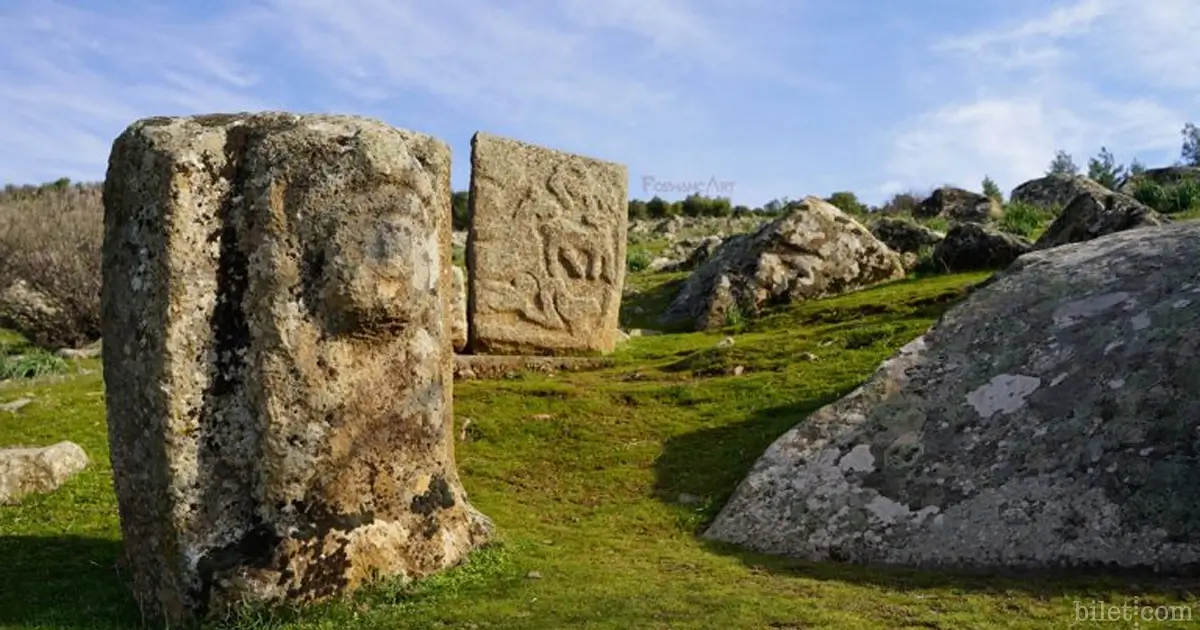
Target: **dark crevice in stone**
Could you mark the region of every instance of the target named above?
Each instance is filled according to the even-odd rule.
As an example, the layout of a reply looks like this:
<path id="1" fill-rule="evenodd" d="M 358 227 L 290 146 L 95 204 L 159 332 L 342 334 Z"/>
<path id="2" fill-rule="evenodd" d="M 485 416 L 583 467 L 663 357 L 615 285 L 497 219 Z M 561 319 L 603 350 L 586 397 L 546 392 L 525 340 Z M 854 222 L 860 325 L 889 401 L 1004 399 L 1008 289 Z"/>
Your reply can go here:
<path id="1" fill-rule="evenodd" d="M 411 510 L 419 515 L 427 516 L 439 509 L 448 509 L 456 504 L 450 487 L 442 475 L 436 475 L 431 481 L 429 488 L 424 494 L 414 497 L 411 504 Z"/>

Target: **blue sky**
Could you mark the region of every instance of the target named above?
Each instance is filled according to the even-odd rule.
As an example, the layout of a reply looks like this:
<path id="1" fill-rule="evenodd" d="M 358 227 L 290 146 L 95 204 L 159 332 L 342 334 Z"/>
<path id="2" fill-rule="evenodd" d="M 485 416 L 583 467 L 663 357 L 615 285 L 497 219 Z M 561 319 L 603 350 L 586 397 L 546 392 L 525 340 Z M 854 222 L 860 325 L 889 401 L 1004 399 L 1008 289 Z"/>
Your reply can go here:
<path id="1" fill-rule="evenodd" d="M 668 187 L 689 182 L 721 181 L 734 202 L 756 206 L 774 198 L 852 190 L 873 203 L 898 190 L 953 184 L 976 189 L 986 173 L 1006 190 L 1042 173 L 1058 147 L 1071 151 L 1081 166 L 1105 144 L 1123 163 L 1136 156 L 1151 167 L 1178 158 L 1182 123 L 1200 118 L 1200 13 L 1193 0 L 973 0 L 965 3 L 940 0 L 503 0 L 185 0 L 155 3 L 142 0 L 2 0 L 0 12 L 0 182 L 37 183 L 66 176 L 76 180 L 101 180 L 112 139 L 130 122 L 144 116 L 256 110 L 356 113 L 440 137 L 453 148 L 455 190 L 468 185 L 470 136 L 480 130 L 624 163 L 630 168 L 630 197 L 645 198 L 644 177 Z"/>

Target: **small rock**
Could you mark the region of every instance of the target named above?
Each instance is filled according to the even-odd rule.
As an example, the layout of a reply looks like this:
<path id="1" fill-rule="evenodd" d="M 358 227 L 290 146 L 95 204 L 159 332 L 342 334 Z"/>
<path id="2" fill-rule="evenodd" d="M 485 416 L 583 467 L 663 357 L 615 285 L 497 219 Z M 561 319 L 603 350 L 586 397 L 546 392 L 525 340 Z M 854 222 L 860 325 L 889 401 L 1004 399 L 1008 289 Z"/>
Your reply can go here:
<path id="1" fill-rule="evenodd" d="M 701 497 L 687 493 L 680 493 L 677 499 L 677 503 L 684 506 L 694 506 L 700 504 L 703 500 Z"/>
<path id="2" fill-rule="evenodd" d="M 816 361 L 820 358 L 818 356 L 810 352 L 804 352 L 799 355 L 799 359 L 806 361 Z"/>
<path id="3" fill-rule="evenodd" d="M 553 419 L 554 416 L 550 414 L 535 414 L 529 418 L 532 420 L 544 421 Z"/>
<path id="4" fill-rule="evenodd" d="M 44 447 L 19 447 L 0 449 L 0 505 L 18 503 L 23 496 L 34 493 L 46 493 L 54 491 L 87 466 L 89 460 L 84 450 L 78 445 L 68 440 Z"/>
<path id="5" fill-rule="evenodd" d="M 529 571 L 526 575 L 526 579 L 536 580 L 540 580 L 543 576 L 541 572 L 537 571 Z"/>
<path id="6" fill-rule="evenodd" d="M 740 365 L 733 367 L 732 373 L 734 376 L 738 376 L 742 375 L 744 371 L 744 367 Z"/>
<path id="7" fill-rule="evenodd" d="M 464 418 L 462 424 L 460 431 L 460 441 L 464 441 L 467 439 L 467 435 L 468 427 L 471 425 L 472 421 L 470 418 Z"/>
<path id="8" fill-rule="evenodd" d="M 727 337 L 720 341 L 717 345 L 718 348 L 724 348 L 732 346 L 735 342 L 733 337 Z"/>
<path id="9" fill-rule="evenodd" d="M 100 356 L 102 352 L 102 343 L 98 341 L 88 346 L 81 348 L 63 348 L 56 351 L 56 355 L 62 358 L 71 359 L 92 359 Z"/>
<path id="10" fill-rule="evenodd" d="M 33 401 L 28 398 L 20 398 L 13 401 L 1 404 L 0 405 L 0 411 L 6 411 L 14 414 L 19 410 Z"/>

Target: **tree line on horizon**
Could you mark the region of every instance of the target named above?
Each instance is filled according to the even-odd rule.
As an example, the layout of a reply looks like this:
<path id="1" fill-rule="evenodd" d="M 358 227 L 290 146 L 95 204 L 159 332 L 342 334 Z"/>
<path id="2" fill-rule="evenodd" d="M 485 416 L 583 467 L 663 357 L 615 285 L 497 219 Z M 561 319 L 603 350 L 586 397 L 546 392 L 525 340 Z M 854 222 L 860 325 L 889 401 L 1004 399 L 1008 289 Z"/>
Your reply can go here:
<path id="1" fill-rule="evenodd" d="M 788 197 L 776 198 L 759 207 L 733 204 L 731 198 L 722 196 L 710 197 L 694 192 L 680 200 L 668 201 L 656 195 L 648 200 L 629 199 L 627 209 L 629 219 L 661 219 L 673 217 L 737 217 L 750 216 L 777 217 L 788 213 L 803 202 Z M 824 200 L 852 215 L 909 213 L 928 195 L 923 191 L 898 192 L 880 206 L 872 206 L 861 202 L 853 191 L 837 191 Z M 1127 166 L 1118 162 L 1112 152 L 1102 146 L 1098 154 L 1088 159 L 1086 176 L 1108 188 L 1114 189 L 1145 172 L 1147 167 L 1135 158 Z M 50 183 L 39 185 L 21 185 L 9 184 L 4 187 L 4 199 L 14 200 L 51 192 L 64 192 L 72 188 L 79 189 L 100 184 L 75 182 L 63 177 Z M 1188 121 L 1181 130 L 1182 142 L 1179 165 L 1200 167 L 1200 127 Z M 1048 166 L 1046 174 L 1072 176 L 1082 174 L 1071 153 L 1059 148 Z M 466 230 L 469 223 L 468 191 L 453 191 L 452 196 L 452 222 L 454 230 Z M 1143 201 L 1160 201 L 1169 191 L 1158 190 L 1153 183 L 1147 183 L 1134 195 Z M 1003 203 L 1003 193 L 992 179 L 985 175 L 980 192 Z"/>

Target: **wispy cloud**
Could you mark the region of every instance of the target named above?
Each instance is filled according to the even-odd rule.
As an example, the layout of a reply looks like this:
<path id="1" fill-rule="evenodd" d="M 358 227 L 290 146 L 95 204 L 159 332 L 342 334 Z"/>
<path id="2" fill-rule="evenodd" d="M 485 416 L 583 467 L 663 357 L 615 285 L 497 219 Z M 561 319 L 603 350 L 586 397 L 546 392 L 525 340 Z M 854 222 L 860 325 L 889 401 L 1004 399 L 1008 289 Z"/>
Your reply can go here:
<path id="1" fill-rule="evenodd" d="M 1189 0 L 1161 0 L 1150 4 L 1125 0 L 1076 0 L 1007 23 L 934 42 L 930 51 L 955 65 L 964 79 L 951 90 L 967 97 L 950 100 L 897 126 L 893 139 L 884 188 L 888 190 L 923 182 L 948 182 L 974 187 L 986 173 L 1008 187 L 1042 174 L 1057 148 L 1073 152 L 1080 166 L 1103 145 L 1122 153 L 1126 161 L 1136 153 L 1167 161 L 1179 151 L 1179 131 L 1200 91 L 1200 77 L 1188 69 L 1200 67 L 1199 15 Z"/>
<path id="2" fill-rule="evenodd" d="M 246 91 L 254 82 L 229 56 L 225 48 L 227 30 L 218 23 L 179 25 L 164 20 L 147 29 L 138 12 L 152 9 L 127 4 L 130 15 L 98 14 L 51 0 L 12 6 L 0 14 L 0 136 L 5 138 L 1 177 L 8 181 L 33 181 L 63 175 L 77 179 L 96 179 L 102 173 L 113 138 L 129 123 L 142 116 L 219 109 L 265 109 L 263 102 Z M 197 37 L 203 28 L 208 37 Z"/>

